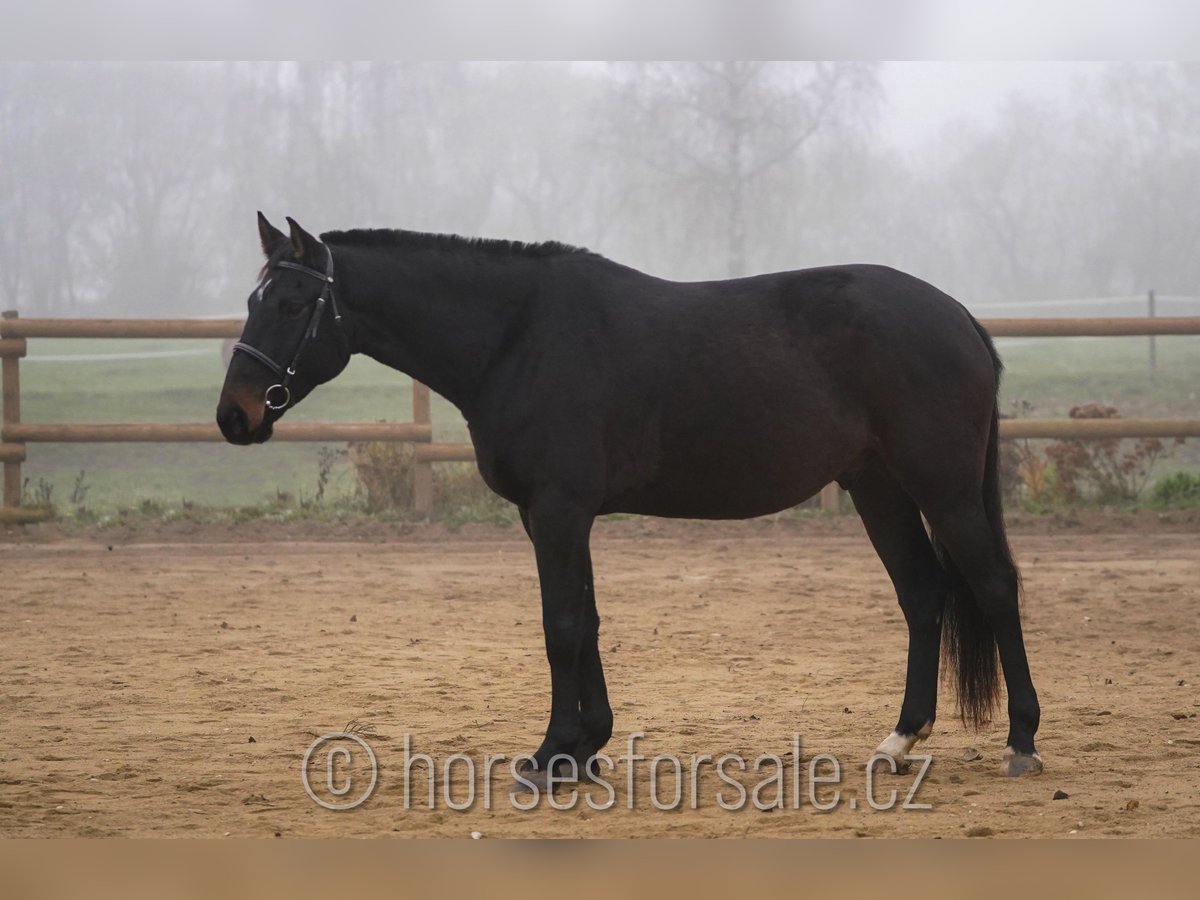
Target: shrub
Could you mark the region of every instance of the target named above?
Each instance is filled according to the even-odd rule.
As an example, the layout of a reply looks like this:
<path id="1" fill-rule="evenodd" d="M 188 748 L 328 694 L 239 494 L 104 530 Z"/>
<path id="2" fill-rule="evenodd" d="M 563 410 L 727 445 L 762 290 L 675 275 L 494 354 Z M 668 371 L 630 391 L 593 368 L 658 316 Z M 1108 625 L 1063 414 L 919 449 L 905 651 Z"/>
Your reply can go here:
<path id="1" fill-rule="evenodd" d="M 1200 505 L 1200 473 L 1191 473 L 1179 472 L 1156 481 L 1150 495 L 1151 505 L 1162 508 L 1176 508 Z"/>
<path id="2" fill-rule="evenodd" d="M 1001 442 L 1000 461 L 1001 481 L 1006 500 L 1021 502 L 1034 511 L 1090 500 L 1101 503 L 1130 503 L 1140 498 L 1156 462 L 1169 456 L 1184 439 L 1179 438 L 1170 446 L 1155 438 L 1133 439 L 1106 438 L 1097 440 L 1065 440 L 1048 442 L 1041 451 L 1041 443 L 1025 439 Z M 1073 406 L 1069 414 L 1072 419 L 1118 419 L 1121 415 L 1116 407 L 1095 403 Z M 1019 400 L 1013 407 L 1018 414 L 1032 412 L 1032 404 Z"/>
<path id="3" fill-rule="evenodd" d="M 484 483 L 474 463 L 459 462 L 439 464 L 433 468 L 434 515 L 453 528 L 467 522 L 483 522 L 495 524 L 510 524 L 518 519 L 516 507 L 496 494 Z"/>
<path id="4" fill-rule="evenodd" d="M 1046 456 L 1054 465 L 1061 489 L 1067 500 L 1076 501 L 1088 491 L 1100 502 L 1135 502 L 1143 491 L 1155 463 L 1172 452 L 1160 440 L 1154 437 L 1131 440 L 1104 438 L 1105 439 L 1053 441 L 1046 447 Z M 1116 407 L 1093 403 L 1073 407 L 1069 414 L 1072 419 L 1118 419 L 1121 415 Z M 1184 441 L 1178 438 L 1176 444 Z"/>
<path id="5" fill-rule="evenodd" d="M 413 444 L 385 442 L 351 442 L 348 446 L 348 459 L 368 510 L 375 513 L 390 511 L 412 514 L 412 487 L 415 449 Z M 474 463 L 439 463 L 433 467 L 433 516 L 455 527 L 465 522 L 509 523 L 517 519 L 515 508 L 490 490 L 483 481 Z"/>
<path id="6" fill-rule="evenodd" d="M 53 514 L 56 508 L 53 497 L 54 493 L 54 484 L 43 477 L 39 477 L 36 482 L 31 482 L 30 478 L 25 478 L 22 485 L 22 498 L 21 502 L 23 506 L 46 510 Z"/>
<path id="7" fill-rule="evenodd" d="M 409 443 L 366 441 L 357 441 L 347 444 L 348 458 L 360 489 L 365 495 L 365 504 L 369 512 L 378 512 L 388 510 L 410 510 L 412 506 L 412 476 L 414 461 L 414 445 Z"/>
<path id="8" fill-rule="evenodd" d="M 1004 497 L 1008 500 L 1019 498 L 1035 510 L 1060 505 L 1069 499 L 1053 462 L 1028 439 L 1006 442 L 1010 470 L 1006 472 L 1002 461 L 1001 476 L 1001 486 L 1007 485 Z"/>
<path id="9" fill-rule="evenodd" d="M 1065 499 L 1061 484 L 1052 461 L 1041 452 L 1031 439 L 1001 440 L 998 460 L 1001 489 L 1006 504 L 1021 503 L 1034 510 L 1042 510 L 1062 504 Z M 1034 411 L 1034 405 L 1025 400 L 1013 401 L 1014 416 L 1001 416 L 1002 419 L 1019 418 Z"/>

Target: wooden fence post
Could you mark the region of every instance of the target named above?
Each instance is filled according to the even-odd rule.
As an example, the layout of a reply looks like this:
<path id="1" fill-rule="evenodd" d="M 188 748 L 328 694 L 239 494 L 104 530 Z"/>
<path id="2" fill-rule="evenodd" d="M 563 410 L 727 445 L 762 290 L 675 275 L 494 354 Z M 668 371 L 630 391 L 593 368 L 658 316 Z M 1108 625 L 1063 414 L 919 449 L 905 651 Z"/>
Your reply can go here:
<path id="1" fill-rule="evenodd" d="M 25 338 L 7 339 L 0 338 L 4 346 L 0 360 L 0 380 L 2 384 L 2 422 L 4 427 L 20 422 L 19 359 L 26 353 Z M 4 477 L 3 505 L 11 510 L 20 507 L 22 498 L 22 479 L 21 464 L 25 457 L 25 447 L 23 443 L 0 442 L 0 455 L 3 459 Z M 4 320 L 12 320 L 18 317 L 17 311 L 9 310 L 0 314 Z"/>
<path id="2" fill-rule="evenodd" d="M 1157 378 L 1157 357 L 1156 338 L 1152 333 L 1149 337 L 1149 364 L 1151 380 L 1156 382 Z M 1156 318 L 1156 295 L 1154 289 L 1148 291 L 1148 318 Z"/>
<path id="3" fill-rule="evenodd" d="M 433 484 L 431 463 L 421 459 L 414 454 L 412 469 L 412 494 L 414 511 L 423 515 L 430 514 L 433 506 Z M 430 391 L 426 385 L 414 380 L 413 385 L 412 417 L 413 423 L 431 425 Z"/>
<path id="4" fill-rule="evenodd" d="M 831 482 L 821 490 L 819 502 L 821 511 L 835 513 L 840 512 L 840 486 L 835 482 Z"/>

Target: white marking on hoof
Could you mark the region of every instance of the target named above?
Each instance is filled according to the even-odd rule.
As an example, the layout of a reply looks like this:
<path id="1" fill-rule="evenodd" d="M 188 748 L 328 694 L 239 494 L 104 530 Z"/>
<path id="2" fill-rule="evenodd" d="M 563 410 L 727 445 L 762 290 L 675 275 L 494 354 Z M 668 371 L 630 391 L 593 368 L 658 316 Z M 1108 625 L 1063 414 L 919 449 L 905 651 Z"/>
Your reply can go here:
<path id="1" fill-rule="evenodd" d="M 897 770 L 899 774 L 905 774 L 908 769 L 908 764 L 904 758 L 911 750 L 916 743 L 927 738 L 932 732 L 932 723 L 928 722 L 920 728 L 916 734 L 906 735 L 894 732 L 885 739 L 876 750 L 876 754 L 881 754 L 891 757 L 897 763 Z"/>
<path id="2" fill-rule="evenodd" d="M 1019 753 L 1010 746 L 1005 748 L 1001 769 L 1001 774 L 1008 777 L 1015 777 L 1025 775 L 1040 775 L 1043 771 L 1043 763 L 1040 755 L 1036 752 L 1032 754 Z"/>
<path id="3" fill-rule="evenodd" d="M 897 732 L 893 732 L 877 748 L 877 753 L 887 755 L 898 761 L 917 743 L 917 735 L 903 735 Z"/>

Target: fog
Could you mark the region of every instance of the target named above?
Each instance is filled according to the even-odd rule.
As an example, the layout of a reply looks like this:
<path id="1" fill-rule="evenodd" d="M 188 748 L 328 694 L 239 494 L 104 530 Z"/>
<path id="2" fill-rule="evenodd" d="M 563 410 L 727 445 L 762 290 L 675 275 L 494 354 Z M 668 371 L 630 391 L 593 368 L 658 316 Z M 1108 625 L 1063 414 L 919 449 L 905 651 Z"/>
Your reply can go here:
<path id="1" fill-rule="evenodd" d="M 191 316 L 238 313 L 259 264 L 254 212 L 294 216 L 310 231 L 371 226 L 575 243 L 662 277 L 704 279 L 843 262 L 879 262 L 918 274 L 988 315 L 1046 300 L 1115 298 L 1104 313 L 1155 288 L 1163 315 L 1196 311 L 1188 295 L 1200 294 L 1200 65 L 1188 64 L 725 63 L 654 64 L 268 63 L 2 64 L 0 73 L 0 305 L 28 315 Z"/>

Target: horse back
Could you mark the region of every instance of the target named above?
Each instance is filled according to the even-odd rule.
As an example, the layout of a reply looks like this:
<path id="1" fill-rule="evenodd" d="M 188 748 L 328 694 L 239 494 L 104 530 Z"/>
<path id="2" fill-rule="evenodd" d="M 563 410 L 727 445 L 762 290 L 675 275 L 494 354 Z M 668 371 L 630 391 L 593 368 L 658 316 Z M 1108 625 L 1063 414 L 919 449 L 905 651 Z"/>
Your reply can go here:
<path id="1" fill-rule="evenodd" d="M 970 409 L 995 392 L 990 360 L 970 317 L 958 303 L 921 280 L 882 266 L 837 266 L 714 282 L 672 283 L 594 258 L 568 262 L 578 272 L 556 278 L 554 292 L 540 299 L 519 353 L 498 389 L 505 411 L 492 428 L 472 428 L 484 474 L 504 483 L 502 493 L 524 495 L 544 480 L 569 480 L 602 510 L 703 518 L 741 518 L 794 506 L 833 479 L 847 479 L 886 443 L 899 422 L 936 402 Z"/>

